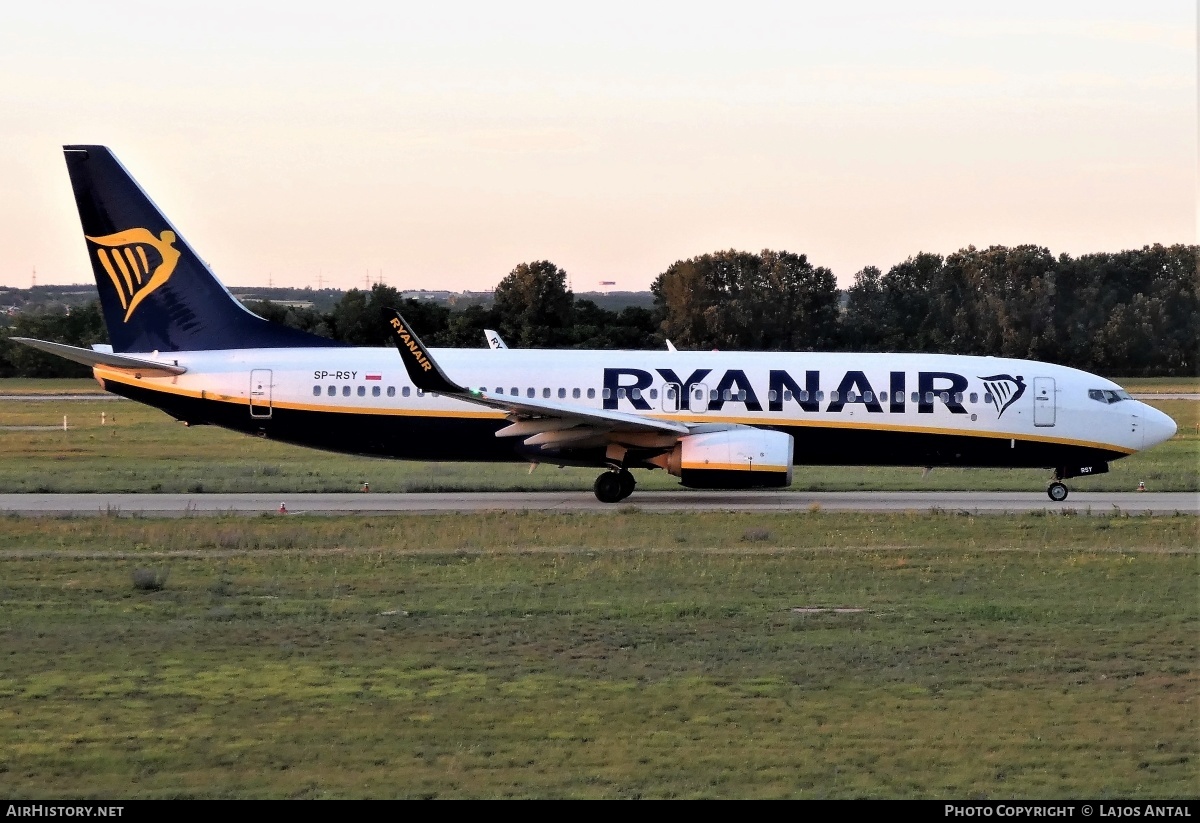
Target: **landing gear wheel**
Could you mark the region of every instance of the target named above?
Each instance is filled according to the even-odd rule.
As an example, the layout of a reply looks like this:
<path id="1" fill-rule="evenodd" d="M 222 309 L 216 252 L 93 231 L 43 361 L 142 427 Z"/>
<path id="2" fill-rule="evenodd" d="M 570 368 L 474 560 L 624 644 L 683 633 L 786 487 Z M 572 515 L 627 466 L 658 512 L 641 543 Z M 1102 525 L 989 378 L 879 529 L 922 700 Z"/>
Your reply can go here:
<path id="1" fill-rule="evenodd" d="M 1050 499 L 1056 503 L 1066 501 L 1068 494 L 1068 489 L 1063 483 L 1055 481 L 1049 484 L 1047 488 L 1047 493 Z"/>
<path id="2" fill-rule="evenodd" d="M 598 501 L 606 503 L 615 503 L 623 499 L 623 484 L 620 476 L 617 472 L 606 471 L 597 478 L 594 484 L 594 491 Z"/>
<path id="3" fill-rule="evenodd" d="M 627 470 L 623 470 L 618 473 L 620 484 L 620 499 L 624 499 L 630 496 L 633 492 L 636 486 L 636 482 L 632 474 Z"/>

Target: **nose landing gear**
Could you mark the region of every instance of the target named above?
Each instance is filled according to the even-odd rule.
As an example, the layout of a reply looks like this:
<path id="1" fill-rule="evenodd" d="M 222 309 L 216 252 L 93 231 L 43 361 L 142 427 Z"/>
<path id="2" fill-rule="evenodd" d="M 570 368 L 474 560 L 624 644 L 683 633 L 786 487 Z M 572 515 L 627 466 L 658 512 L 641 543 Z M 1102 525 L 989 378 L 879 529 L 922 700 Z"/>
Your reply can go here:
<path id="1" fill-rule="evenodd" d="M 594 491 L 597 498 L 600 502 L 615 503 L 630 496 L 634 490 L 636 482 L 631 473 L 625 469 L 606 471 L 597 478 L 594 485 Z"/>
<path id="2" fill-rule="evenodd" d="M 1068 496 L 1068 488 L 1061 482 L 1055 480 L 1048 485 L 1047 489 L 1047 493 L 1050 499 L 1055 502 L 1062 502 L 1066 500 Z"/>

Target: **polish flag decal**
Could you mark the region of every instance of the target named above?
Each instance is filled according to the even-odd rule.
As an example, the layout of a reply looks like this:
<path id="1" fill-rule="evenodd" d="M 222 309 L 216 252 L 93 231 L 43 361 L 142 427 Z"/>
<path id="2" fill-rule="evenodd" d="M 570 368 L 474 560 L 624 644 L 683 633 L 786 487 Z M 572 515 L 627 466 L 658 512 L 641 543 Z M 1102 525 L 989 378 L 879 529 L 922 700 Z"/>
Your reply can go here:
<path id="1" fill-rule="evenodd" d="M 381 374 L 366 374 L 365 379 L 369 381 L 378 381 L 382 379 Z"/>

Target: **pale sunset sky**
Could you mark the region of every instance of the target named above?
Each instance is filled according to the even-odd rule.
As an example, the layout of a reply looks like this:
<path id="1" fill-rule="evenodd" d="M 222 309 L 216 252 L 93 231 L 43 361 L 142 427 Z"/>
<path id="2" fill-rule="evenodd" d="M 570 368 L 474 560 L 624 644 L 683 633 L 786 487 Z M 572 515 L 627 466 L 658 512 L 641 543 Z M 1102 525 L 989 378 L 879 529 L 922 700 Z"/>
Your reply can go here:
<path id="1" fill-rule="evenodd" d="M 1195 0 L 964 2 L 485 2 L 57 2 L 6 4 L 0 15 L 0 285 L 27 287 L 36 266 L 38 284 L 93 282 L 61 153 L 63 143 L 107 144 L 227 285 L 362 286 L 366 275 L 401 288 L 488 290 L 519 262 L 550 259 L 568 271 L 575 291 L 595 290 L 601 280 L 639 291 L 675 260 L 727 248 L 799 251 L 834 271 L 843 287 L 866 264 L 885 269 L 917 252 L 1030 243 L 1073 254 L 1197 241 L 1197 34 Z"/>

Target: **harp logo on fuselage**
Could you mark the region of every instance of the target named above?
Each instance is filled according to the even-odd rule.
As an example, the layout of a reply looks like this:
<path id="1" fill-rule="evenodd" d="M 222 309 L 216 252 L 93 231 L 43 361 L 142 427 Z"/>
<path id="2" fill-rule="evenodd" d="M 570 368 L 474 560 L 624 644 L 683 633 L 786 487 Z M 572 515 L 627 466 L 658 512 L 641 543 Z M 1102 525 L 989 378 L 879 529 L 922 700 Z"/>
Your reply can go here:
<path id="1" fill-rule="evenodd" d="M 165 284 L 172 274 L 180 257 L 180 252 L 173 247 L 176 237 L 173 231 L 163 230 L 157 238 L 146 228 L 134 228 L 108 235 L 86 238 L 93 246 L 96 260 L 113 284 L 125 313 L 123 321 L 127 323 L 138 305 L 151 293 Z"/>

